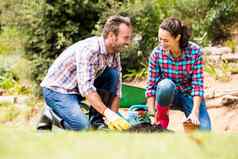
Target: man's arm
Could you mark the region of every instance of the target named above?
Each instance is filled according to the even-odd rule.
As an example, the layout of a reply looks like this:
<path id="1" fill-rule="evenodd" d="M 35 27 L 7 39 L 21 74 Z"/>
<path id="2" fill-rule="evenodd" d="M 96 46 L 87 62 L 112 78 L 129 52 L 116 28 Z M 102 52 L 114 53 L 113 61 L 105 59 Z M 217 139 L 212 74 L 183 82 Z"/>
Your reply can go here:
<path id="1" fill-rule="evenodd" d="M 90 91 L 86 96 L 86 98 L 91 105 L 100 113 L 103 115 L 104 115 L 104 112 L 107 107 L 105 106 L 100 97 L 96 91 Z"/>
<path id="2" fill-rule="evenodd" d="M 111 106 L 111 110 L 115 112 L 118 112 L 119 110 L 120 101 L 120 97 L 118 96 L 114 96 L 116 97 L 113 97 L 112 105 Z"/>

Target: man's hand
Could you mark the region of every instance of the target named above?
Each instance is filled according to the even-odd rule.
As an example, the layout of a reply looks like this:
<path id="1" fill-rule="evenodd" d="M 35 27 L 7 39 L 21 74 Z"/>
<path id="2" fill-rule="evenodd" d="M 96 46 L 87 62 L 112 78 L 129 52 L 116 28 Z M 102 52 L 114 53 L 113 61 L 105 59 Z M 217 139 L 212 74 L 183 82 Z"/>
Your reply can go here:
<path id="1" fill-rule="evenodd" d="M 120 131 L 129 129 L 131 125 L 125 120 L 114 112 L 107 108 L 104 112 L 104 116 L 106 117 L 106 121 L 105 122 L 108 126 L 110 129 L 114 130 L 118 130 Z"/>

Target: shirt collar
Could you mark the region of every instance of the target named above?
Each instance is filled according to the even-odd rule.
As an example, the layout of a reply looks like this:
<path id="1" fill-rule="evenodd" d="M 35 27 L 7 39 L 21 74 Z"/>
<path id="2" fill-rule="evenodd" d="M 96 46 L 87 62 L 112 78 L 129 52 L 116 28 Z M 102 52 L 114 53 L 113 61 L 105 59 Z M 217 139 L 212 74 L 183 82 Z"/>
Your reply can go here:
<path id="1" fill-rule="evenodd" d="M 170 51 L 166 50 L 162 48 L 162 50 L 164 53 L 165 54 L 170 58 L 176 61 L 179 61 L 185 58 L 187 58 L 191 57 L 190 53 L 189 52 L 189 48 L 186 48 L 182 49 L 182 55 L 179 57 L 175 58 L 171 55 Z"/>
<path id="2" fill-rule="evenodd" d="M 99 45 L 99 49 L 101 54 L 106 54 L 104 55 L 108 54 L 106 49 L 105 40 L 102 36 L 98 38 Z"/>

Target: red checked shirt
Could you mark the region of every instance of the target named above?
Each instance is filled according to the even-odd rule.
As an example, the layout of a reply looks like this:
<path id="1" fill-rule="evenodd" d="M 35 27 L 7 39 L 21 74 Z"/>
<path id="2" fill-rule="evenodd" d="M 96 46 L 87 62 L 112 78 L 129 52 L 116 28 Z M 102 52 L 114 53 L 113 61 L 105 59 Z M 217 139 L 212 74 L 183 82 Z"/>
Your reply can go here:
<path id="1" fill-rule="evenodd" d="M 150 57 L 149 64 L 149 77 L 147 83 L 146 96 L 148 97 L 155 96 L 157 85 L 159 81 L 166 78 L 171 79 L 176 85 L 176 89 L 181 92 L 194 96 L 204 96 L 203 75 L 203 61 L 201 48 L 195 44 L 190 42 L 186 48 L 182 50 L 182 54 L 179 58 L 174 58 L 169 52 L 160 47 L 155 48 L 152 53 Z"/>
<path id="2" fill-rule="evenodd" d="M 65 50 L 54 62 L 49 69 L 47 74 L 41 84 L 41 87 L 45 87 L 58 92 L 68 94 L 79 94 L 83 96 L 87 95 L 91 90 L 96 91 L 96 88 L 94 86 L 94 80 L 104 71 L 106 67 L 116 68 L 120 73 L 120 79 L 117 85 L 117 95 L 121 97 L 121 68 L 120 57 L 118 53 L 113 55 L 107 53 L 103 37 L 93 37 L 80 41 L 74 44 Z"/>

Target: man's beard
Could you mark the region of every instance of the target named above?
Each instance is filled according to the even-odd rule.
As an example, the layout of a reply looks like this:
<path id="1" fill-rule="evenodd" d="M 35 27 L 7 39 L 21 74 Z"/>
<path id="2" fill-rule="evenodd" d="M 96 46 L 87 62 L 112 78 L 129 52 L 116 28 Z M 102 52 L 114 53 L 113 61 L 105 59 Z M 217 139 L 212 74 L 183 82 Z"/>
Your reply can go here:
<path id="1" fill-rule="evenodd" d="M 120 45 L 116 44 L 113 48 L 113 52 L 116 53 L 118 53 L 122 51 L 125 47 L 125 45 Z"/>

